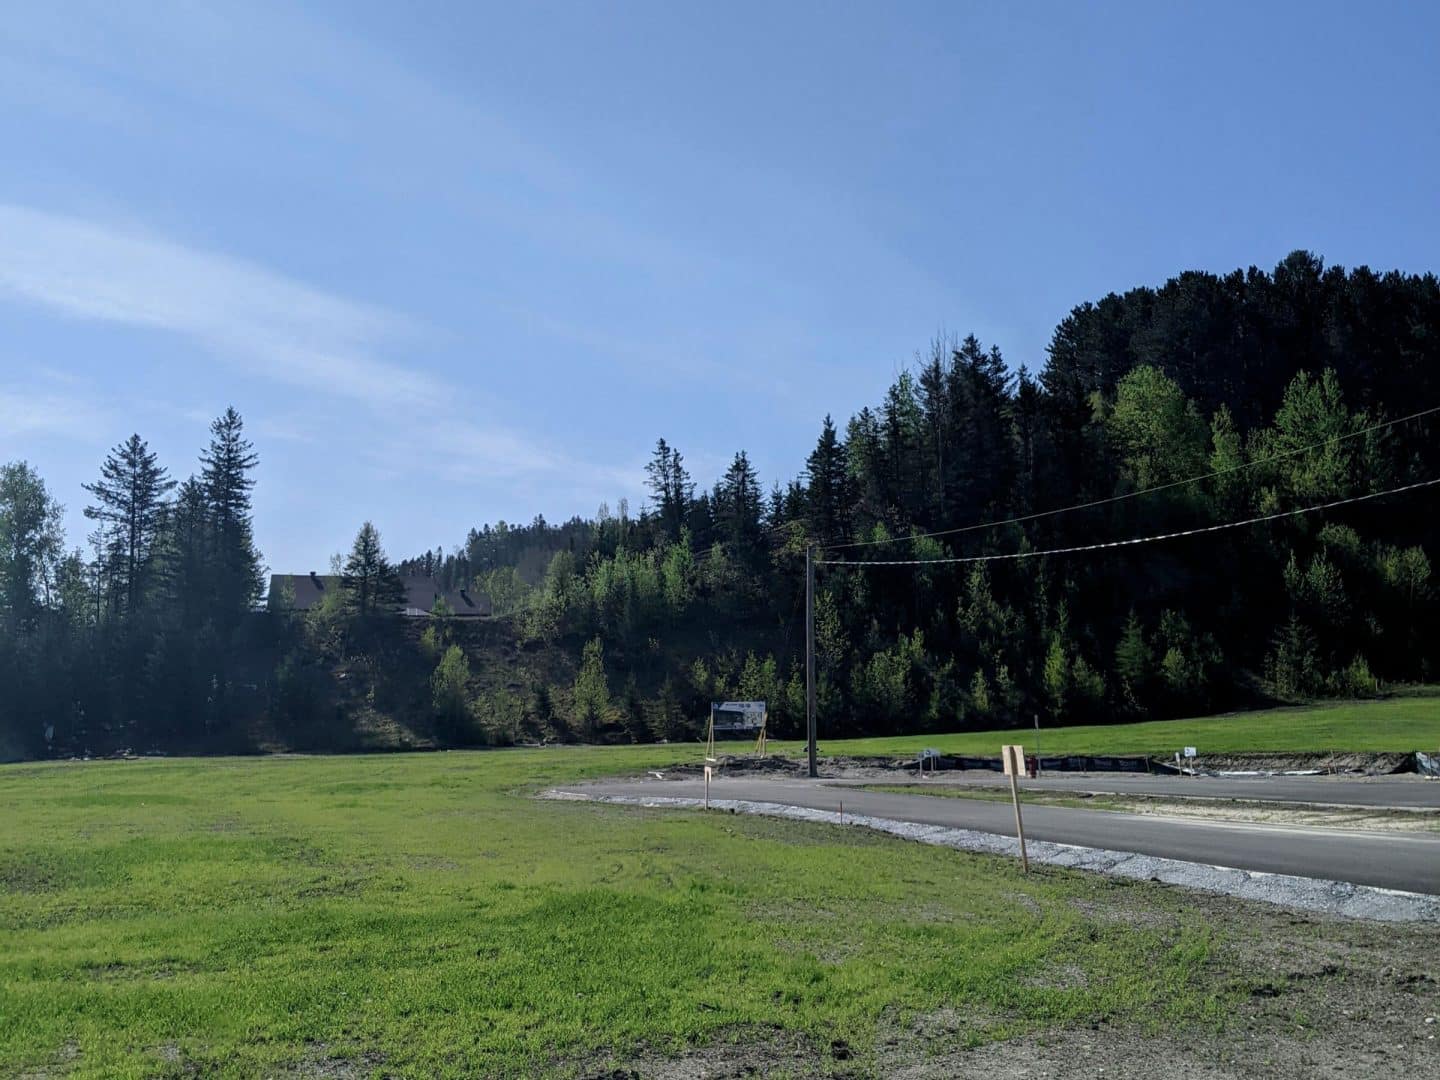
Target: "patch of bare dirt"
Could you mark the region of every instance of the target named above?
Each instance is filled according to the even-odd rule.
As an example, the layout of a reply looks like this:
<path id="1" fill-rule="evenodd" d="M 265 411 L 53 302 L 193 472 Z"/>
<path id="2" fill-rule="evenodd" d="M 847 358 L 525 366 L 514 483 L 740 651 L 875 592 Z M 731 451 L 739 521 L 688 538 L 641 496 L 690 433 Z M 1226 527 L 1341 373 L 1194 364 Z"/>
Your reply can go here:
<path id="1" fill-rule="evenodd" d="M 1317 770 L 1321 772 L 1378 775 L 1415 771 L 1414 753 L 1334 752 L 1292 752 L 1240 753 L 1205 755 L 1186 763 L 1204 771 L 1241 771 L 1274 772 Z"/>
<path id="2" fill-rule="evenodd" d="M 1221 896 L 1192 895 L 1173 905 L 1144 904 L 1118 888 L 1112 901 L 1078 905 L 1089 917 L 1167 927 L 1205 925 L 1214 928 L 1218 951 L 1207 968 L 1217 988 L 1242 995 L 1238 1004 L 1211 1023 L 1121 1025 L 1099 1015 L 1088 1022 L 1014 1035 L 1016 1029 L 1034 1027 L 1022 1017 L 953 1004 L 906 1018 L 890 1013 L 876 1017 L 873 1040 L 853 1047 L 841 1040 L 825 1046 L 786 1032 L 737 1033 L 734 1039 L 672 1055 L 648 1053 L 579 1072 L 591 1080 L 719 1080 L 776 1075 L 851 1080 L 870 1077 L 903 1080 L 1060 1078 L 1219 1080 L 1388 1076 L 1440 1080 L 1440 925 L 1394 925 L 1333 918 L 1239 903 Z M 1029 984 L 1056 987 L 1081 985 L 1086 975 L 1076 966 L 1041 966 L 1023 977 Z"/>
<path id="3" fill-rule="evenodd" d="M 689 1050 L 679 1055 L 649 1052 L 615 1063 L 583 1069 L 579 1074 L 582 1080 L 737 1080 L 778 1075 L 796 1077 L 823 1077 L 835 1075 L 828 1066 L 840 1063 L 849 1060 L 853 1053 L 842 1040 L 826 1051 L 802 1036 L 783 1032 L 750 1032 Z"/>

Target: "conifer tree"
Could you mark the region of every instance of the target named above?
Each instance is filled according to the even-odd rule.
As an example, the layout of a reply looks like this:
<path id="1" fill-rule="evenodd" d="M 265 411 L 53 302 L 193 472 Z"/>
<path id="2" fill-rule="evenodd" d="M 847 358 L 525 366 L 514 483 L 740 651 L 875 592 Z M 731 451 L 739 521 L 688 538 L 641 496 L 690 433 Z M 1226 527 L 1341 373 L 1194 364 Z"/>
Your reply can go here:
<path id="1" fill-rule="evenodd" d="M 86 517 L 99 522 L 96 538 L 103 557 L 110 611 L 132 615 L 144 602 L 157 540 L 164 517 L 164 497 L 175 485 L 141 436 L 134 434 L 125 442 L 113 448 L 102 464 L 100 481 L 82 486 L 97 500 L 83 510 Z"/>
<path id="2" fill-rule="evenodd" d="M 399 581 L 383 549 L 378 531 L 371 522 L 365 521 L 359 530 L 343 567 L 342 584 L 349 598 L 352 611 L 361 618 L 381 613 L 396 606 L 401 601 Z"/>
<path id="3" fill-rule="evenodd" d="M 231 406 L 211 424 L 211 443 L 201 457 L 202 470 L 199 481 L 207 500 L 210 532 L 212 587 L 218 617 L 223 623 L 231 624 L 254 605 L 263 588 L 261 557 L 254 545 L 252 511 L 250 494 L 256 483 L 252 473 L 259 460 L 251 443 L 244 438 L 242 417 Z"/>

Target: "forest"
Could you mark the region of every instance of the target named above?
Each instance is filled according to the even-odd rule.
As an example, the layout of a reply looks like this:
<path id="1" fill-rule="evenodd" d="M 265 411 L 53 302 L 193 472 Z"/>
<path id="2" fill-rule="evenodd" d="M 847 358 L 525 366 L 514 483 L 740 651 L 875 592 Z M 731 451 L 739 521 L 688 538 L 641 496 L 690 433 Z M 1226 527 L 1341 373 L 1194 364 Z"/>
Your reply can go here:
<path id="1" fill-rule="evenodd" d="M 455 546 L 391 561 L 369 521 L 334 565 L 346 586 L 303 614 L 266 595 L 249 498 L 262 465 L 233 409 L 216 419 L 194 475 L 178 484 L 137 434 L 113 450 L 88 486 L 89 552 L 67 546 L 55 497 L 25 461 L 4 465 L 0 484 L 0 758 L 97 753 L 479 745 L 534 741 L 645 741 L 693 737 L 717 698 L 765 698 L 776 734 L 795 734 L 804 720 L 803 568 L 808 547 L 817 555 L 816 644 L 821 736 L 1109 722 L 1192 715 L 1245 704 L 1382 693 L 1387 685 L 1433 679 L 1437 608 L 1428 553 L 1436 547 L 1435 490 L 1440 464 L 1432 435 L 1440 401 L 1440 285 L 1435 276 L 1344 268 L 1296 251 L 1269 272 L 1193 273 L 1077 306 L 1061 320 L 1035 372 L 972 337 L 932 340 L 883 395 L 841 423 L 826 416 L 799 476 L 765 487 L 743 450 L 707 488 L 689 474 L 681 449 L 661 437 L 646 468 L 647 500 L 561 523 L 480 524 Z M 398 573 L 421 573 L 489 596 L 494 618 L 400 620 L 387 599 Z M 1032 553 L 1173 533 L 1155 542 L 1050 555 Z"/>

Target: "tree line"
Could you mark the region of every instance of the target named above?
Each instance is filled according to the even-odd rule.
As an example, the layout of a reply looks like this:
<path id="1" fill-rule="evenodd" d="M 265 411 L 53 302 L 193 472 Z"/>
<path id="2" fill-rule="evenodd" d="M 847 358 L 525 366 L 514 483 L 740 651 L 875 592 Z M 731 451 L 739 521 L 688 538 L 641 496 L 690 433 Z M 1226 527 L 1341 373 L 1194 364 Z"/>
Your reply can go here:
<path id="1" fill-rule="evenodd" d="M 138 433 L 109 451 L 97 479 L 86 485 L 85 517 L 96 524 L 85 548 L 67 548 L 61 523 L 62 509 L 34 468 L 22 460 L 0 467 L 0 571 L 3 575 L 3 625 L 0 629 L 0 751 L 34 754 L 91 743 L 108 748 L 135 738 L 157 746 L 220 745 L 249 706 L 254 628 L 247 621 L 263 588 L 260 555 L 254 545 L 251 499 L 257 460 L 238 414 L 230 408 L 210 426 L 210 438 L 192 475 L 178 483 Z"/>
<path id="2" fill-rule="evenodd" d="M 1192 273 L 1075 308 L 1057 328 L 1038 376 L 973 338 L 934 341 L 876 402 L 839 424 L 826 416 L 801 476 L 765 491 L 743 450 L 709 489 L 694 482 L 676 445 L 659 439 L 646 471 L 649 498 L 639 515 L 599 513 L 591 520 L 480 528 L 432 565 L 489 592 L 521 641 L 559 644 L 582 658 L 573 686 L 547 687 L 528 703 L 500 690 L 506 710 L 533 730 L 568 728 L 584 737 L 666 734 L 694 723 L 716 697 L 766 697 L 779 730 L 797 732 L 803 716 L 803 644 L 799 635 L 805 548 L 863 561 L 999 555 L 1194 529 L 1341 500 L 1440 475 L 1431 417 L 1388 424 L 1440 399 L 1440 290 L 1434 276 L 1341 269 L 1297 251 L 1270 272 Z M 1375 693 L 1388 682 L 1432 679 L 1436 611 L 1430 579 L 1433 494 L 1425 491 L 1244 529 L 1073 557 L 902 567 L 821 567 L 817 604 L 820 728 L 833 734 L 1057 723 L 1157 718 L 1274 700 Z M 1098 504 L 1060 515 L 1045 511 L 1084 502 Z"/>
<path id="3" fill-rule="evenodd" d="M 1434 276 L 1342 269 L 1297 251 L 1270 272 L 1194 273 L 1076 307 L 1058 325 L 1037 375 L 972 337 L 933 340 L 882 396 L 841 423 L 825 416 L 800 476 L 765 488 L 743 449 L 707 488 L 692 477 L 680 448 L 660 438 L 646 469 L 647 501 L 565 521 L 477 526 L 458 544 L 391 563 L 369 522 L 334 568 L 345 584 L 307 614 L 256 612 L 262 587 L 249 507 L 256 459 L 233 410 L 217 420 L 195 476 L 177 485 L 138 436 L 115 448 L 89 486 L 90 551 L 66 551 L 56 505 L 31 467 L 14 462 L 0 474 L 0 670 L 16 691 L 0 703 L 0 736 L 29 754 L 111 735 L 154 745 L 215 745 L 227 734 L 250 745 L 348 746 L 356 730 L 393 725 L 440 745 L 525 739 L 673 739 L 695 734 L 714 698 L 766 698 L 776 731 L 795 733 L 803 723 L 803 568 L 807 547 L 828 563 L 915 560 L 919 566 L 821 565 L 815 611 L 821 732 L 831 735 L 933 730 L 1165 717 L 1273 700 L 1374 693 L 1388 683 L 1433 678 L 1436 611 L 1429 556 L 1436 540 L 1429 490 L 1235 530 L 1083 554 L 956 564 L 942 559 L 1005 555 L 1194 529 L 1341 500 L 1440 476 L 1431 417 L 1400 419 L 1440 401 L 1440 286 Z M 388 615 L 398 572 L 486 593 L 497 617 L 479 626 L 446 617 L 406 625 Z"/>

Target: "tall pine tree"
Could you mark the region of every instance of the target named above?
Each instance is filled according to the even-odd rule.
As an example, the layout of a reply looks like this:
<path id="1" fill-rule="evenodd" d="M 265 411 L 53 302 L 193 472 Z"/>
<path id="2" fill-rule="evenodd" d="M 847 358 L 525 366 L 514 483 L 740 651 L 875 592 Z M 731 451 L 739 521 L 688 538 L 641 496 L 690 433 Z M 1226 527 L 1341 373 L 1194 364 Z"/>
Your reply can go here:
<path id="1" fill-rule="evenodd" d="M 175 485 L 141 436 L 134 433 L 128 440 L 113 449 L 102 464 L 100 481 L 82 486 L 97 500 L 83 510 L 86 517 L 99 522 L 96 539 L 103 563 L 110 612 L 132 614 L 143 605 L 153 566 L 156 543 L 165 512 L 164 497 Z"/>
<path id="2" fill-rule="evenodd" d="M 211 555 L 211 590 L 218 622 L 232 627 L 242 614 L 252 608 L 263 588 L 261 557 L 254 544 L 251 493 L 256 483 L 251 473 L 259 461 L 251 443 L 243 437 L 243 420 L 232 406 L 211 424 L 211 443 L 201 457 L 202 470 L 199 480 L 207 502 Z"/>

